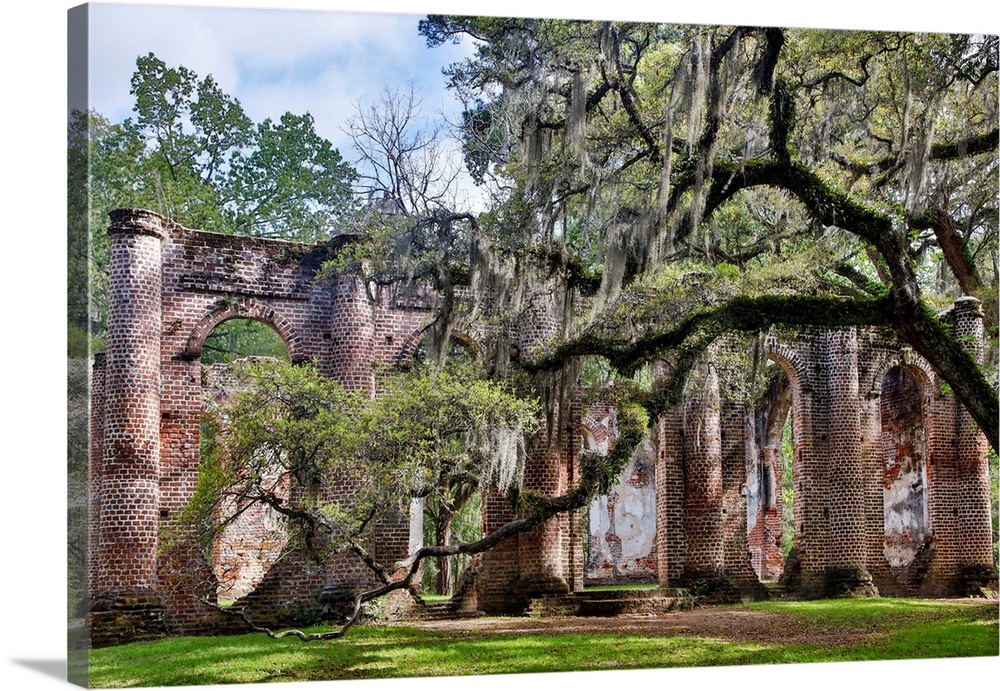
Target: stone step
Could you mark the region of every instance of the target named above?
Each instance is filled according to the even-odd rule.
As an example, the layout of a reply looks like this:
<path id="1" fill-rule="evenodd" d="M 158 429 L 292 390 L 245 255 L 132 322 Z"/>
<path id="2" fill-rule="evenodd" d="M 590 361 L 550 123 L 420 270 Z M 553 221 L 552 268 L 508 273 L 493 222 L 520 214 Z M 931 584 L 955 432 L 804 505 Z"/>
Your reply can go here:
<path id="1" fill-rule="evenodd" d="M 445 600 L 447 601 L 425 602 L 413 606 L 407 616 L 409 618 L 430 621 L 436 621 L 452 619 L 473 618 L 480 616 L 480 612 L 476 611 L 462 610 L 460 601 L 454 600 Z"/>
<path id="2" fill-rule="evenodd" d="M 655 615 L 679 609 L 687 609 L 692 608 L 696 599 L 677 589 L 650 589 L 649 591 L 631 590 L 587 591 L 562 595 L 544 596 L 532 600 L 527 612 L 529 616 L 545 617 L 550 616 L 583 616 L 606 617 L 633 615 Z"/>
<path id="3" fill-rule="evenodd" d="M 654 599 L 662 597 L 684 597 L 687 593 L 681 589 L 671 588 L 649 588 L 642 589 L 586 590 L 572 594 L 575 598 L 593 601 L 602 600 L 615 600 Z"/>

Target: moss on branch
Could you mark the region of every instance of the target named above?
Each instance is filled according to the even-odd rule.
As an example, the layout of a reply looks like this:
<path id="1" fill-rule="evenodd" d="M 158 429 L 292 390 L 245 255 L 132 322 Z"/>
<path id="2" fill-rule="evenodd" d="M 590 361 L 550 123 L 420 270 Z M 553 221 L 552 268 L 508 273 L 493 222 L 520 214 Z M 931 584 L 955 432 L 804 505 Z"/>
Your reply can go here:
<path id="1" fill-rule="evenodd" d="M 521 359 L 517 362 L 529 372 L 552 371 L 560 368 L 573 358 L 589 355 L 603 356 L 618 370 L 627 372 L 656 359 L 665 353 L 683 348 L 694 340 L 710 335 L 712 339 L 728 331 L 756 332 L 774 325 L 797 326 L 826 326 L 831 327 L 892 324 L 892 303 L 890 297 L 851 298 L 793 295 L 766 295 L 762 296 L 736 296 L 719 305 L 708 306 L 693 312 L 680 322 L 631 339 L 624 335 L 607 336 L 589 333 L 557 346 L 547 354 L 533 361 Z"/>

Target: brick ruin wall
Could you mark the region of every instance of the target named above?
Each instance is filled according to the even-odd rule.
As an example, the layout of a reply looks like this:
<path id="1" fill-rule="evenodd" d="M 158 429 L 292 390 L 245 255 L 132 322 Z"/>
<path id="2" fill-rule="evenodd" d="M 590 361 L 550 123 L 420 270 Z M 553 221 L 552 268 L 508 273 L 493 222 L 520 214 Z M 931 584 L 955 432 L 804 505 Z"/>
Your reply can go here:
<path id="1" fill-rule="evenodd" d="M 781 368 L 785 382 L 759 407 L 726 401 L 713 371 L 683 403 L 659 417 L 613 493 L 590 506 L 587 537 L 582 512 L 557 517 L 529 534 L 517 536 L 482 557 L 474 593 L 480 609 L 515 612 L 532 593 L 579 591 L 589 582 L 658 581 L 661 587 L 724 582 L 750 592 L 758 580 L 783 572 L 786 580 L 807 597 L 878 589 L 882 593 L 957 594 L 993 573 L 986 439 L 923 361 L 883 333 L 848 328 L 842 331 L 805 331 L 790 340 L 767 342 L 768 356 Z M 320 610 L 320 595 L 341 592 L 367 580 L 365 568 L 347 557 L 316 565 L 297 555 L 211 564 L 196 550 L 163 551 L 159 537 L 192 495 L 197 480 L 203 395 L 200 348 L 209 331 L 228 318 L 249 318 L 267 323 L 285 339 L 292 362 L 310 361 L 346 386 L 375 393 L 374 363 L 408 363 L 431 315 L 430 305 L 386 295 L 373 304 L 356 280 L 346 275 L 324 283 L 312 280 L 331 248 L 208 233 L 184 228 L 149 212 L 122 209 L 112 215 L 108 344 L 93 366 L 92 388 L 90 573 L 91 623 L 94 645 L 175 632 L 220 631 L 234 625 L 194 597 L 240 593 L 242 606 L 263 622 L 287 621 Z M 555 497 L 575 484 L 581 445 L 610 443 L 614 435 L 614 409 L 578 398 L 541 433 L 525 475 L 525 485 Z M 793 418 L 794 563 L 784 564 L 774 548 L 780 537 L 780 431 L 789 410 Z M 377 555 L 390 561 L 406 554 L 413 544 L 408 517 L 402 516 L 380 533 Z M 556 333 L 556 316 L 528 312 L 511 335 L 526 347 Z M 957 334 L 982 343 L 982 324 L 977 301 L 965 299 L 947 315 Z M 483 529 L 490 533 L 512 517 L 501 497 L 485 496 Z M 227 590 L 225 572 L 240 573 L 238 590 Z M 329 496 L 350 496 L 351 487 L 333 485 Z M 254 540 L 247 536 L 242 547 L 235 538 L 232 557 Z"/>
<path id="2" fill-rule="evenodd" d="M 236 601 L 254 591 L 285 550 L 289 538 L 278 514 L 272 508 L 259 505 L 239 506 L 233 500 L 219 507 L 216 518 L 221 526 L 223 521 L 229 522 L 212 540 L 212 567 L 217 586 L 216 595 L 219 602 Z M 223 418 L 230 398 L 241 389 L 231 365 L 219 363 L 202 367 L 202 384 L 204 392 L 204 406 Z M 283 499 L 289 498 L 290 488 L 286 485 L 277 490 L 277 495 Z M 220 430 L 224 433 L 225 419 Z M 278 477 L 270 476 L 271 483 Z"/>
<path id="3" fill-rule="evenodd" d="M 656 517 L 656 454 L 651 437 L 647 436 L 634 453 L 619 482 L 607 495 L 595 498 L 587 509 L 587 525 L 584 585 L 613 585 L 657 582 Z M 583 430 L 582 449 L 606 453 L 613 445 L 617 435 L 617 414 L 613 405 L 599 400 L 584 405 L 581 425 Z"/>

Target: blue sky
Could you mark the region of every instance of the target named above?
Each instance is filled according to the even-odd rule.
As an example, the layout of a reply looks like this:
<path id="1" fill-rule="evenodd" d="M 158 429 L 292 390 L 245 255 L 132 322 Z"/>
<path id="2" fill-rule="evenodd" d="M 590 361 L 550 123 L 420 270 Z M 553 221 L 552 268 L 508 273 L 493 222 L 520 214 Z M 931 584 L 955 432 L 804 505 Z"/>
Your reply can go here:
<path id="1" fill-rule="evenodd" d="M 448 44 L 431 50 L 417 32 L 417 21 L 424 15 L 377 12 L 346 12 L 142 5 L 92 4 L 90 18 L 90 106 L 116 122 L 132 115 L 129 82 L 137 57 L 152 52 L 171 66 L 185 65 L 201 76 L 212 74 L 224 91 L 238 98 L 251 119 L 277 118 L 286 111 L 313 114 L 318 132 L 338 146 L 347 158 L 354 157 L 342 128 L 357 104 L 371 104 L 384 87 L 406 88 L 411 80 L 420 94 L 423 115 L 430 117 L 442 112 L 453 117 L 459 108 L 445 88 L 441 67 L 471 54 L 472 46 Z"/>

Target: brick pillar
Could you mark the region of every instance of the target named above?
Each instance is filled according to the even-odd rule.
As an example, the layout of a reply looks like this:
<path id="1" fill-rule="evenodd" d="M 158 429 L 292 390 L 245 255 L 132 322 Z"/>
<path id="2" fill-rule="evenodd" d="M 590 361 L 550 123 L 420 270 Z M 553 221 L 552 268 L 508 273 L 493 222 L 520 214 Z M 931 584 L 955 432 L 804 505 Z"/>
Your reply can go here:
<path id="1" fill-rule="evenodd" d="M 375 325 L 374 308 L 360 279 L 349 274 L 335 279 L 328 326 L 331 336 L 329 361 L 321 362 L 321 372 L 337 380 L 346 390 L 363 391 L 375 395 L 374 362 L 374 343 Z M 323 565 L 324 593 L 323 598 L 338 597 L 357 588 L 363 584 L 368 587 L 375 584 L 374 575 L 351 553 L 343 552 L 330 556 Z M 409 551 L 410 522 L 408 513 L 401 512 L 380 522 L 374 534 L 375 538 L 366 546 L 381 563 L 389 565 L 406 557 Z M 322 489 L 323 497 L 333 501 L 348 501 L 358 488 L 358 479 L 337 477 L 325 483 Z M 303 595 L 310 595 L 316 578 L 320 576 L 308 562 L 296 576 L 304 585 L 298 591 Z"/>
<path id="2" fill-rule="evenodd" d="M 656 488 L 657 562 L 659 586 L 665 588 L 682 578 L 686 560 L 685 514 L 684 493 L 685 487 L 683 457 L 684 449 L 683 426 L 683 414 L 679 406 L 670 409 L 659 417 L 654 428 L 656 434 L 654 442 L 657 451 Z"/>
<path id="3" fill-rule="evenodd" d="M 509 612 L 518 609 L 510 606 L 511 587 L 517 581 L 519 570 L 518 547 L 518 538 L 514 537 L 501 543 L 481 556 L 482 563 L 476 583 L 476 595 L 479 609 L 491 614 Z M 513 514 L 505 497 L 493 492 L 484 491 L 482 499 L 482 522 L 484 535 L 489 535 L 514 518 Z"/>
<path id="4" fill-rule="evenodd" d="M 934 500 L 938 504 L 933 527 L 939 564 L 938 589 L 962 595 L 975 594 L 986 584 L 997 581 L 997 570 L 993 561 L 988 446 L 985 436 L 966 409 L 952 393 L 944 409 L 952 411 L 954 423 L 954 458 L 949 459 L 943 454 L 936 454 Z M 981 364 L 984 352 L 981 302 L 975 298 L 967 297 L 956 301 L 949 315 L 954 334 Z"/>
<path id="5" fill-rule="evenodd" d="M 563 593 L 571 590 L 567 572 L 567 556 L 564 552 L 564 532 L 570 528 L 561 515 L 550 519 L 537 528 L 519 536 L 519 579 L 517 585 L 518 594 L 531 596 L 550 593 Z M 558 496 L 563 490 L 562 482 L 564 475 L 562 471 L 566 442 L 563 432 L 563 417 L 560 406 L 556 403 L 550 430 L 545 428 L 535 441 L 534 450 L 525 469 L 525 488 L 540 492 L 547 496 Z"/>
<path id="6" fill-rule="evenodd" d="M 111 213 L 109 268 L 109 306 L 106 357 L 104 451 L 100 487 L 101 516 L 99 521 L 93 608 L 93 641 L 96 646 L 124 635 L 128 640 L 158 633 L 163 625 L 163 598 L 156 592 L 157 573 L 160 437 L 161 252 L 164 235 L 162 218 L 152 212 L 137 210 L 117 210 Z"/>
<path id="7" fill-rule="evenodd" d="M 723 489 L 720 402 L 718 378 L 714 367 L 709 367 L 708 375 L 698 383 L 700 389 L 685 402 L 684 436 L 687 552 L 685 575 L 688 580 L 716 579 L 722 575 L 724 567 L 725 535 L 723 516 Z"/>
<path id="8" fill-rule="evenodd" d="M 858 337 L 856 328 L 852 327 L 827 334 L 827 346 L 829 402 L 828 466 L 826 507 L 829 517 L 829 542 L 826 566 L 825 588 L 828 596 L 875 594 L 870 573 L 867 568 L 865 467 L 862 449 L 858 364 Z"/>
<path id="9" fill-rule="evenodd" d="M 753 569 L 748 546 L 746 487 L 748 442 L 750 435 L 747 424 L 748 412 L 747 405 L 727 402 L 721 406 L 720 417 L 721 442 L 720 446 L 722 483 L 722 518 L 724 541 L 724 571 L 728 578 L 738 583 L 742 591 L 749 592 L 756 588 L 758 581 Z"/>
<path id="10" fill-rule="evenodd" d="M 359 279 L 353 276 L 341 276 L 336 279 L 335 290 L 329 323 L 331 338 L 331 362 L 321 362 L 323 373 L 334 378 L 348 390 L 364 390 L 374 394 L 375 387 L 373 363 L 374 355 L 374 321 L 373 308 Z"/>
<path id="11" fill-rule="evenodd" d="M 582 561 L 581 546 L 573 542 L 583 540 L 582 530 L 574 529 L 574 517 L 556 516 L 530 532 L 512 538 L 484 555 L 476 589 L 480 605 L 486 612 L 517 611 L 530 597 L 550 593 L 564 593 L 577 586 L 576 576 L 583 569 L 576 564 Z M 560 401 L 556 382 L 536 382 L 536 387 L 551 399 L 551 419 L 531 443 L 524 475 L 524 487 L 551 497 L 560 495 L 575 478 L 575 455 L 569 450 L 577 438 L 572 423 L 573 410 L 569 400 Z M 509 326 L 508 335 L 522 352 L 529 352 L 558 332 L 559 322 L 551 313 L 555 307 L 533 304 Z M 513 518 L 505 501 L 499 497 L 486 495 L 483 506 L 483 524 L 487 535 Z M 569 404 L 564 410 L 562 402 Z"/>
<path id="12" fill-rule="evenodd" d="M 562 382 L 561 377 L 554 380 L 540 379 L 535 386 L 542 394 L 543 401 L 548 399 L 551 416 L 531 445 L 532 450 L 526 463 L 523 487 L 551 497 L 558 496 L 567 488 L 563 484 L 569 479 L 564 466 L 572 461 L 567 451 L 575 439 L 571 425 L 572 407 L 569 399 L 561 395 L 561 386 L 575 386 L 576 382 Z M 561 516 L 556 516 L 530 532 L 519 536 L 519 575 L 515 595 L 534 595 L 550 593 L 563 593 L 570 590 L 569 555 L 566 550 L 569 525 Z M 559 332 L 560 321 L 553 315 L 559 311 L 556 305 L 533 301 L 519 317 L 510 336 L 523 352 L 531 352 Z"/>
<path id="13" fill-rule="evenodd" d="M 90 437 L 88 479 L 89 505 L 87 553 L 86 557 L 87 595 L 91 600 L 96 595 L 97 577 L 97 548 L 100 531 L 99 517 L 100 513 L 101 469 L 103 462 L 104 444 L 105 392 L 106 357 L 104 353 L 97 353 L 94 358 L 91 369 L 90 382 L 90 420 L 89 431 Z"/>
<path id="14" fill-rule="evenodd" d="M 585 507 L 562 516 L 560 529 L 563 540 L 562 550 L 566 563 L 564 572 L 570 591 L 580 592 L 584 589 L 585 570 L 584 545 L 589 536 L 584 533 L 583 518 L 589 507 Z M 561 486 L 568 490 L 576 485 L 580 476 L 579 457 L 580 443 L 582 439 L 582 406 L 581 397 L 578 392 L 574 397 L 568 423 L 565 428 L 566 439 L 563 445 L 567 461 L 561 465 Z"/>

